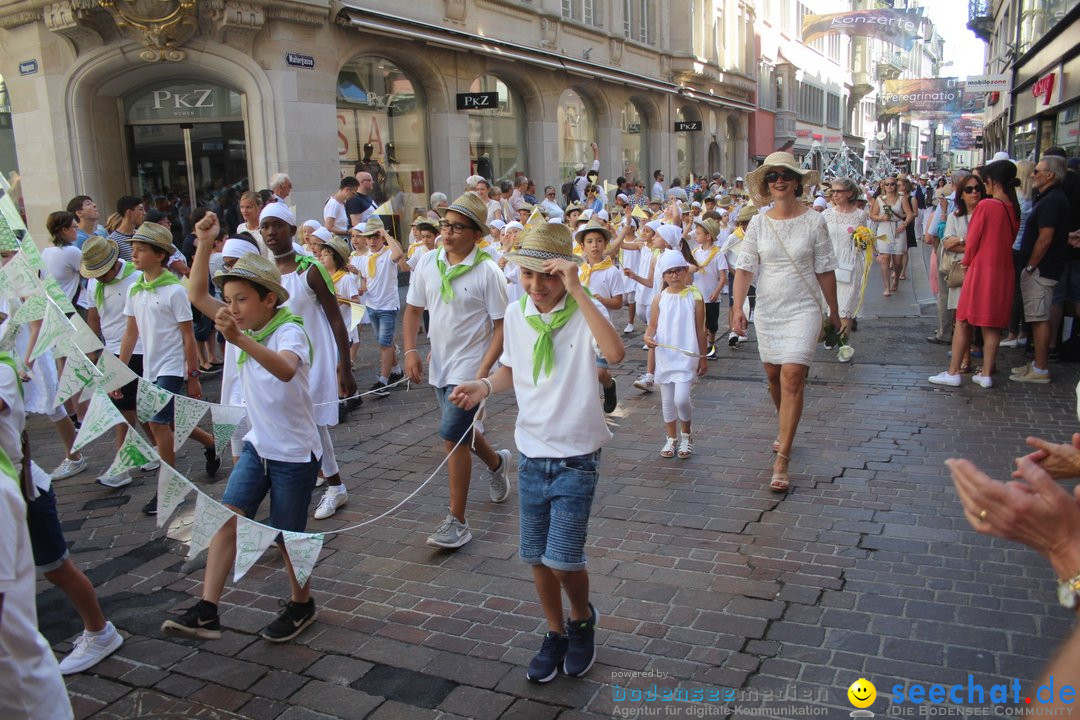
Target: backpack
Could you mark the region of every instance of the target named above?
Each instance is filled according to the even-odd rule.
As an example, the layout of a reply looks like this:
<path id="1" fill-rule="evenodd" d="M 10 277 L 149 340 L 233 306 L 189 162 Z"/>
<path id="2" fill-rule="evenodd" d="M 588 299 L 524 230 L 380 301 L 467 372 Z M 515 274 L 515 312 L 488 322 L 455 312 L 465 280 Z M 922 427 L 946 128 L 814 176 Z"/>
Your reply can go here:
<path id="1" fill-rule="evenodd" d="M 569 204 L 577 201 L 574 181 L 570 180 L 561 186 L 561 194 L 563 195 L 565 202 L 564 204 Z"/>

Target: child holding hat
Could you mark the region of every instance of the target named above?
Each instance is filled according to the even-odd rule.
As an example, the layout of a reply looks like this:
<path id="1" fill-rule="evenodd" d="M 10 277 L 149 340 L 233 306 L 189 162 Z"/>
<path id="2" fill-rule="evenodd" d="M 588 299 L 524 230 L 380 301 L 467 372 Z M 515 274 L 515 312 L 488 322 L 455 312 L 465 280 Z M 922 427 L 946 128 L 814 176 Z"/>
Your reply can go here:
<path id="1" fill-rule="evenodd" d="M 214 311 L 216 327 L 236 350 L 239 376 L 251 426 L 240 457 L 229 477 L 221 503 L 237 514 L 253 518 L 266 494 L 272 496 L 268 524 L 283 531 L 304 532 L 306 516 L 320 467 L 321 440 L 309 384 L 313 353 L 318 351 L 309 340 L 302 320 L 285 307 L 289 295 L 274 264 L 257 254 L 246 254 L 214 278 L 226 302 L 211 298 L 204 287 L 196 289 L 192 299 L 201 308 Z M 221 635 L 218 603 L 235 558 L 238 522 L 230 517 L 210 541 L 201 599 L 177 618 L 165 620 L 160 628 L 167 635 L 195 639 L 218 639 Z M 284 642 L 298 635 L 315 620 L 315 603 L 310 594 L 310 582 L 302 586 L 295 579 L 289 555 L 279 536 L 278 542 L 290 581 L 290 595 L 280 615 L 259 633 L 270 642 Z M 268 244 L 273 249 L 290 246 L 292 231 L 266 223 L 265 209 L 260 224 L 265 236 L 268 228 L 272 231 Z M 195 226 L 197 235 L 217 233 L 217 217 L 211 212 Z M 202 242 L 195 263 L 201 260 Z"/>
<path id="2" fill-rule="evenodd" d="M 610 321 L 610 312 L 622 308 L 624 291 L 627 282 L 621 272 L 607 255 L 607 246 L 612 234 L 598 218 L 592 218 L 577 234 L 578 243 L 582 246 L 584 253 L 584 261 L 579 272 L 580 283 L 592 293 L 592 297 L 604 307 L 604 313 Z M 613 413 L 617 406 L 617 393 L 615 380 L 611 375 L 608 362 L 602 357 L 597 357 L 597 373 L 604 395 L 603 408 L 605 413 Z"/>
<path id="3" fill-rule="evenodd" d="M 406 257 L 397 241 L 386 232 L 379 216 L 373 215 L 366 222 L 364 228 L 360 233 L 366 240 L 369 252 L 360 266 L 360 274 L 362 278 L 361 292 L 380 352 L 380 364 L 377 381 L 369 388 L 376 396 L 383 397 L 390 393 L 385 386 L 398 382 L 403 376 L 398 363 L 394 341 L 397 315 L 400 305 L 397 281 L 398 262 Z"/>
<path id="4" fill-rule="evenodd" d="M 520 266 L 526 297 L 508 306 L 504 322 L 504 344 L 500 368 L 491 376 L 458 385 L 449 401 L 470 410 L 489 395 L 513 388 L 518 406 L 515 439 L 519 451 L 520 557 L 532 567 L 533 579 L 548 626 L 541 648 L 529 664 L 526 677 L 533 682 L 550 682 L 561 667 L 567 675 L 584 676 L 595 660 L 594 634 L 598 615 L 590 602 L 584 550 L 589 513 L 598 477 L 601 447 L 611 436 L 599 404 L 579 402 L 595 390 L 597 348 L 607 361 L 618 364 L 626 354 L 618 333 L 578 280 L 580 259 L 573 254 L 573 241 L 568 227 L 546 223 L 525 234 L 520 250 L 507 254 L 508 260 Z M 563 591 L 569 600 L 569 620 L 563 612 Z"/>

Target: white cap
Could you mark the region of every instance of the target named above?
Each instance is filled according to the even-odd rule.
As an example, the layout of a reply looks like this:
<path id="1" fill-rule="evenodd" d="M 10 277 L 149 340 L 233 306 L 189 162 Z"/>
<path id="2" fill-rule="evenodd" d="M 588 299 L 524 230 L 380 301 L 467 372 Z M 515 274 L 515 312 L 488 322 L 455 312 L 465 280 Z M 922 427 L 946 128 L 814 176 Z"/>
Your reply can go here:
<path id="1" fill-rule="evenodd" d="M 332 234 L 324 227 L 319 227 L 312 232 L 312 236 L 316 237 L 325 242 L 329 242 L 332 238 Z"/>
<path id="2" fill-rule="evenodd" d="M 502 228 L 504 232 L 515 230 L 522 231 L 526 228 L 518 221 L 511 221 L 510 223 L 506 223 L 504 227 Z"/>
<path id="3" fill-rule="evenodd" d="M 738 176 L 734 179 L 736 183 L 737 182 L 742 182 L 744 177 Z"/>
<path id="4" fill-rule="evenodd" d="M 303 223 L 303 226 L 312 230 L 315 230 L 319 228 L 323 227 L 319 222 L 313 219 L 309 219 Z"/>
<path id="5" fill-rule="evenodd" d="M 578 220 L 587 220 L 592 217 L 593 213 L 593 209 L 585 209 L 579 214 Z"/>
<path id="6" fill-rule="evenodd" d="M 610 214 L 605 210 L 601 209 L 595 213 L 598 218 L 604 221 L 610 220 Z"/>
<path id="7" fill-rule="evenodd" d="M 679 247 L 682 237 L 682 230 L 679 226 L 668 224 L 662 224 L 658 231 L 669 247 L 674 250 Z"/>
<path id="8" fill-rule="evenodd" d="M 505 227 L 506 223 L 505 224 L 502 220 L 496 219 L 488 223 L 489 228 L 495 228 L 501 231 Z"/>
<path id="9" fill-rule="evenodd" d="M 223 246 L 222 254 L 224 258 L 230 258 L 235 259 L 247 254 L 255 253 L 259 253 L 258 247 L 250 242 L 241 238 L 235 237 L 227 238 Z"/>
<path id="10" fill-rule="evenodd" d="M 682 267 L 687 267 L 690 265 L 680 251 L 673 249 L 669 249 L 662 253 L 656 263 L 656 274 L 661 277 L 666 271 Z"/>
<path id="11" fill-rule="evenodd" d="M 629 198 L 623 193 L 618 193 L 615 198 L 616 202 L 620 201 L 627 202 L 629 201 Z"/>
<path id="12" fill-rule="evenodd" d="M 655 232 L 658 232 L 660 228 L 663 224 L 663 222 L 659 220 L 653 220 L 646 223 L 644 227 L 647 227 Z"/>
<path id="13" fill-rule="evenodd" d="M 560 216 L 561 217 L 553 217 L 548 219 L 547 222 L 549 224 L 562 224 L 564 219 Z"/>
<path id="14" fill-rule="evenodd" d="M 702 205 L 699 201 L 695 201 L 691 203 L 691 207 L 701 208 L 703 206 Z"/>
<path id="15" fill-rule="evenodd" d="M 828 204 L 824 197 L 818 197 L 814 200 L 813 207 L 818 208 L 818 207 L 827 209 Z"/>
<path id="16" fill-rule="evenodd" d="M 276 218 L 295 228 L 296 226 L 296 218 L 290 209 L 282 202 L 271 202 L 264 206 L 259 217 L 260 224 L 266 219 L 271 217 Z"/>

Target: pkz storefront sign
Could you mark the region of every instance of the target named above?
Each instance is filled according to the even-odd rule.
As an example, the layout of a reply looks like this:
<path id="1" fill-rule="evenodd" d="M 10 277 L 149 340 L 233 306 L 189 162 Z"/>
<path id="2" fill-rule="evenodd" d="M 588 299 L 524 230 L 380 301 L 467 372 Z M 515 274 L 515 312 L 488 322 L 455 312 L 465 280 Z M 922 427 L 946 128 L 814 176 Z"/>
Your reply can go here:
<path id="1" fill-rule="evenodd" d="M 674 124 L 674 132 L 698 132 L 703 130 L 703 121 L 697 120 L 695 121 L 676 121 Z"/>
<path id="2" fill-rule="evenodd" d="M 468 93 L 456 93 L 457 110 L 489 110 L 498 108 L 498 92 L 470 92 Z"/>
<path id="3" fill-rule="evenodd" d="M 184 80 L 171 82 L 166 80 L 137 90 L 124 98 L 126 122 L 133 124 L 141 124 L 161 122 L 207 121 L 219 121 L 242 120 L 241 96 L 228 88 L 214 83 Z"/>
<path id="4" fill-rule="evenodd" d="M 289 52 L 288 51 L 285 55 L 287 66 L 313 69 L 315 66 L 315 60 L 313 56 Z"/>

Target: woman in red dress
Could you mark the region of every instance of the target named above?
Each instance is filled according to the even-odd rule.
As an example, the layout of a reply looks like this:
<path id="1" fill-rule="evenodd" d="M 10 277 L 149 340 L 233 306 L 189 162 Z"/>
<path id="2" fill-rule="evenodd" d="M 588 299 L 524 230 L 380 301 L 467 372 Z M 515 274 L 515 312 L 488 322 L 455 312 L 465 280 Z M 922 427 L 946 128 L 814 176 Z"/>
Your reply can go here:
<path id="1" fill-rule="evenodd" d="M 992 386 L 992 379 L 1002 328 L 1008 327 L 1014 290 L 1011 248 L 1019 227 L 1019 205 L 1016 194 L 1016 165 L 1006 159 L 988 164 L 982 172 L 987 198 L 976 206 L 968 226 L 963 264 L 967 269 L 957 307 L 950 365 L 948 370 L 929 379 L 934 384 L 956 386 L 961 385 L 960 362 L 965 350 L 970 346 L 973 326 L 983 328 L 983 366 L 971 379 L 984 389 Z"/>

